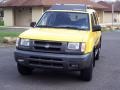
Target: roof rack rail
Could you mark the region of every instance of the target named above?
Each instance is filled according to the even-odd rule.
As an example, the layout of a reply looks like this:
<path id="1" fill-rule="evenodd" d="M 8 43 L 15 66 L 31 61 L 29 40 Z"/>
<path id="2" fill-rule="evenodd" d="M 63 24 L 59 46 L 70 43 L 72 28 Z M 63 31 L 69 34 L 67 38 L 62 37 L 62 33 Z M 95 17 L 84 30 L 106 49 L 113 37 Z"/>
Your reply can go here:
<path id="1" fill-rule="evenodd" d="M 49 10 L 72 10 L 85 11 L 87 10 L 87 5 L 85 4 L 55 4 L 57 5 L 53 5 Z"/>

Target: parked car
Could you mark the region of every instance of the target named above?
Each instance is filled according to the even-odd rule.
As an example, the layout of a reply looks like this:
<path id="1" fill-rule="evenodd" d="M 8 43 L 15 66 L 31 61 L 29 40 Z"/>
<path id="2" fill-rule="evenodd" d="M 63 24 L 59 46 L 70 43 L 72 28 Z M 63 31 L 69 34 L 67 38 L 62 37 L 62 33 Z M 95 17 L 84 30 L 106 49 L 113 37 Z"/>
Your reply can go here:
<path id="1" fill-rule="evenodd" d="M 59 70 L 76 71 L 80 71 L 80 78 L 85 81 L 90 81 L 92 78 L 93 68 L 95 65 L 95 61 L 100 58 L 101 42 L 101 28 L 99 24 L 97 15 L 96 14 L 95 10 L 86 8 L 86 5 L 69 5 L 65 4 L 67 5 L 55 5 L 45 12 L 41 18 L 36 24 L 34 23 L 31 24 L 32 28 L 20 34 L 16 42 L 15 60 L 16 60 L 19 73 L 23 75 L 27 75 L 31 74 L 34 69 L 37 68 L 43 69 L 47 69 L 51 70 L 52 69 Z"/>

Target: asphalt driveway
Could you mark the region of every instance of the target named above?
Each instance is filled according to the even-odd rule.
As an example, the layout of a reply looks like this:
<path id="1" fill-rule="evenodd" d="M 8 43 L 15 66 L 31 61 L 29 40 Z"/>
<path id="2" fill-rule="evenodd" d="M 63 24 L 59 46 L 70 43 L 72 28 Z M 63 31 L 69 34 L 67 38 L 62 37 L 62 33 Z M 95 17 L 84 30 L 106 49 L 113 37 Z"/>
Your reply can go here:
<path id="1" fill-rule="evenodd" d="M 91 82 L 85 82 L 78 80 L 77 75 L 79 74 L 72 72 L 51 72 L 49 71 L 45 72 L 36 70 L 33 74 L 34 75 L 24 77 L 22 76 L 17 72 L 16 63 L 15 64 L 13 53 L 15 49 L 14 47 L 4 48 L 0 48 L 0 90 L 120 90 L 120 32 L 105 32 L 107 33 L 103 33 L 103 37 L 102 48 L 101 56 L 100 60 L 96 62 L 96 67 L 94 68 L 93 79 Z"/>

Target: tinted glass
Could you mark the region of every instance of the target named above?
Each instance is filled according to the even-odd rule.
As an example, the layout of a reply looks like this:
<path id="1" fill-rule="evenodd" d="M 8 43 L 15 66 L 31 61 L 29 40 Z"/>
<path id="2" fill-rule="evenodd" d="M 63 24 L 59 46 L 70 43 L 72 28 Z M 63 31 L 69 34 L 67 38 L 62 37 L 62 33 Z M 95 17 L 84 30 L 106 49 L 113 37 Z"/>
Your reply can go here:
<path id="1" fill-rule="evenodd" d="M 39 27 L 45 27 L 60 28 L 69 28 L 74 29 L 85 30 L 89 30 L 90 27 L 89 22 L 89 18 L 88 14 L 84 13 L 78 13 L 74 12 L 76 13 L 72 12 L 46 12 L 42 17 L 39 22 L 38 22 L 36 26 Z"/>

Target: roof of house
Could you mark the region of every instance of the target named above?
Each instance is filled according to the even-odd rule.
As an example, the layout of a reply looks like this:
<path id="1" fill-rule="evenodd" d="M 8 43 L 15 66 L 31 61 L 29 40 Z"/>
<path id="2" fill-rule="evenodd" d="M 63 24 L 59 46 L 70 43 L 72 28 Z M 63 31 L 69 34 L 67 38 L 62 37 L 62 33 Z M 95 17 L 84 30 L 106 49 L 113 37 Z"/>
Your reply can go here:
<path id="1" fill-rule="evenodd" d="M 101 1 L 97 3 L 100 4 L 103 6 L 108 7 L 103 10 L 106 11 L 111 12 L 112 10 L 112 3 L 107 2 L 103 1 Z M 120 1 L 117 1 L 113 3 L 114 5 L 114 11 L 116 12 L 120 12 Z"/>
<path id="2" fill-rule="evenodd" d="M 91 8 L 99 9 L 103 9 L 106 7 L 99 4 L 89 0 L 3 0 L 0 5 L 0 7 L 14 7 L 29 6 L 50 6 L 56 4 L 68 4 L 66 3 L 73 4 L 86 4 L 91 6 Z"/>

